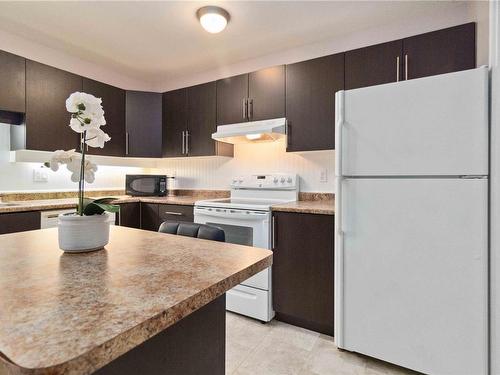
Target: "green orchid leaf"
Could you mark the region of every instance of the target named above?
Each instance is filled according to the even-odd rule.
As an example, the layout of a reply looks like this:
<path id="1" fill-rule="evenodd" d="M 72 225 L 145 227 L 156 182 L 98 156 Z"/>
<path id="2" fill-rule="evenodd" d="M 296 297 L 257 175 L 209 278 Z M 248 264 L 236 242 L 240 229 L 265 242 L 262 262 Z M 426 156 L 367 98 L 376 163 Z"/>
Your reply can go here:
<path id="1" fill-rule="evenodd" d="M 86 216 L 97 215 L 101 214 L 106 211 L 107 212 L 115 213 L 119 212 L 119 206 L 117 205 L 109 204 L 116 199 L 115 198 L 108 197 L 104 198 L 94 199 L 84 198 L 83 210 L 83 214 Z"/>

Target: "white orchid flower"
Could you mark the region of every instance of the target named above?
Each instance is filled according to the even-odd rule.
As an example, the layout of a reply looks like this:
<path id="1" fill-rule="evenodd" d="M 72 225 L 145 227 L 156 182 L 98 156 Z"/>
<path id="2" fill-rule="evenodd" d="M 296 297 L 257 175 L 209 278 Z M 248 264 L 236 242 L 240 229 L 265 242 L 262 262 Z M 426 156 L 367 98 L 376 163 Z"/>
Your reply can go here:
<path id="1" fill-rule="evenodd" d="M 96 148 L 97 147 L 103 148 L 105 143 L 111 139 L 108 134 L 107 134 L 99 128 L 92 128 L 86 131 L 86 140 L 85 142 L 88 146 Z"/>
<path id="2" fill-rule="evenodd" d="M 56 171 L 59 169 L 59 165 L 61 164 L 65 164 L 69 163 L 72 159 L 77 158 L 79 154 L 75 152 L 74 148 L 73 150 L 63 151 L 65 150 L 58 150 L 54 152 L 49 163 L 50 165 L 51 170 Z"/>
<path id="3" fill-rule="evenodd" d="M 71 177 L 72 182 L 79 182 L 81 172 L 81 154 L 78 154 L 80 157 L 72 159 L 67 165 L 67 169 L 72 172 Z M 91 162 L 90 160 L 86 159 L 84 165 L 84 178 L 85 182 L 90 183 L 94 182 L 95 178 L 95 173 L 97 170 L 97 165 Z"/>
<path id="4" fill-rule="evenodd" d="M 66 101 L 66 108 L 72 115 L 69 126 L 77 133 L 82 133 L 88 130 L 97 128 L 106 124 L 106 121 L 104 117 L 104 111 L 102 107 L 102 100 L 86 93 L 74 92 Z"/>

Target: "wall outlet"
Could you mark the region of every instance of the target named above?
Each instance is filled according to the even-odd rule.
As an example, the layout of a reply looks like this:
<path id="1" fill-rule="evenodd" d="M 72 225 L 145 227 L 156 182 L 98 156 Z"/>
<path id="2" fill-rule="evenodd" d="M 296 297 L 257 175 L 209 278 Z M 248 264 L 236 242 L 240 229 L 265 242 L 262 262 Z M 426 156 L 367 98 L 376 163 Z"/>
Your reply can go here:
<path id="1" fill-rule="evenodd" d="M 48 182 L 48 174 L 47 169 L 43 168 L 37 168 L 33 169 L 33 182 Z"/>
<path id="2" fill-rule="evenodd" d="M 322 168 L 320 172 L 320 181 L 321 183 L 325 183 L 328 182 L 328 170 L 326 168 Z"/>

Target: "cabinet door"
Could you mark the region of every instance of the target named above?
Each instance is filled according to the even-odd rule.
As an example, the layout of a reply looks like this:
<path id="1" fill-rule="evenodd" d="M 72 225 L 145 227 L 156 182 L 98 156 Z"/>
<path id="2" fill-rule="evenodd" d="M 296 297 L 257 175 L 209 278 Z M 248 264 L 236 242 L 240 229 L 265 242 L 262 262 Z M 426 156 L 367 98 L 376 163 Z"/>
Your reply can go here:
<path id="1" fill-rule="evenodd" d="M 32 61 L 26 60 L 26 149 L 50 151 L 61 149 L 67 150 L 79 147 L 80 137 L 69 126 L 71 114 L 66 111 L 65 102 L 72 92 L 82 91 L 82 77 L 65 71 Z"/>
<path id="2" fill-rule="evenodd" d="M 126 91 L 126 145 L 125 152 L 126 156 L 137 157 L 162 157 L 162 95 L 159 93 L 132 91 Z"/>
<path id="3" fill-rule="evenodd" d="M 124 203 L 119 205 L 120 209 L 119 213 L 117 216 L 116 224 L 122 226 L 134 228 L 141 228 L 141 214 L 140 203 Z"/>
<path id="4" fill-rule="evenodd" d="M 24 231 L 40 229 L 40 211 L 33 211 L 31 212 L 26 212 L 10 213 L 0 214 L 0 234 L 5 234 Z"/>
<path id="5" fill-rule="evenodd" d="M 158 207 L 159 225 L 165 221 L 186 222 L 194 222 L 194 217 L 193 206 L 179 205 L 164 204 L 160 204 Z"/>
<path id="6" fill-rule="evenodd" d="M 277 319 L 333 336 L 334 304 L 334 217 L 329 215 L 286 213 L 278 212 L 274 214 L 274 224 L 275 246 L 273 254 L 273 304 Z"/>
<path id="7" fill-rule="evenodd" d="M 249 90 L 248 116 L 250 121 L 254 121 L 277 118 L 285 117 L 285 65 L 280 65 L 250 73 L 248 82 Z"/>
<path id="8" fill-rule="evenodd" d="M 24 113 L 25 109 L 25 59 L 19 56 L 8 53 L 9 52 L 0 51 L 0 80 L 1 84 L 0 91 L 0 111 L 6 111 Z"/>
<path id="9" fill-rule="evenodd" d="M 83 78 L 83 91 L 102 99 L 102 105 L 105 113 L 106 125 L 101 129 L 108 134 L 112 139 L 105 144 L 104 148 L 88 148 L 89 154 L 113 156 L 125 156 L 126 133 L 125 129 L 125 91 L 119 88 L 86 78 Z"/>
<path id="10" fill-rule="evenodd" d="M 210 136 L 216 131 L 216 82 L 212 82 L 187 88 L 188 106 L 188 132 L 187 153 L 191 156 L 206 156 L 215 154 L 215 142 Z"/>
<path id="11" fill-rule="evenodd" d="M 184 155 L 183 134 L 187 129 L 187 90 L 185 88 L 163 93 L 163 157 L 171 157 L 182 156 Z"/>
<path id="12" fill-rule="evenodd" d="M 158 204 L 146 203 L 140 203 L 141 209 L 140 208 L 141 213 L 141 229 L 153 231 L 158 231 L 159 227 L 158 210 Z"/>
<path id="13" fill-rule="evenodd" d="M 216 81 L 217 93 L 217 125 L 239 123 L 247 121 L 246 109 L 246 100 L 248 96 L 248 73 L 236 76 L 227 78 Z"/>
<path id="14" fill-rule="evenodd" d="M 345 53 L 345 90 L 393 82 L 403 79 L 402 70 L 403 63 L 402 54 L 403 43 L 401 39 L 400 40 L 384 43 L 349 51 Z"/>
<path id="15" fill-rule="evenodd" d="M 341 53 L 289 65 L 286 68 L 286 114 L 289 128 L 287 144 L 287 151 L 304 151 L 334 149 L 335 143 L 335 92 L 344 89 L 344 54 Z"/>
<path id="16" fill-rule="evenodd" d="M 408 79 L 417 78 L 475 68 L 476 66 L 476 51 L 475 22 L 415 36 L 403 40 L 404 60 L 405 58 L 404 73 Z"/>

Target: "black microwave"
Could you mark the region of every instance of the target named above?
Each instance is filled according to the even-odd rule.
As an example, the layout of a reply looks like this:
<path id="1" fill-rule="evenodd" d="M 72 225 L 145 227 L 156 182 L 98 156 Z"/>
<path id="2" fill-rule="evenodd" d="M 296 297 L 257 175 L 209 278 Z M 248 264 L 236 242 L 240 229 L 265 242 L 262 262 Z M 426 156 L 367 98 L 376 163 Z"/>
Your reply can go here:
<path id="1" fill-rule="evenodd" d="M 126 175 L 126 194 L 133 196 L 165 196 L 167 193 L 167 175 Z"/>

